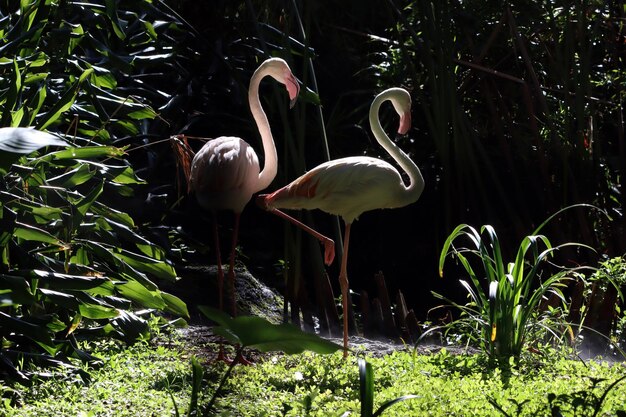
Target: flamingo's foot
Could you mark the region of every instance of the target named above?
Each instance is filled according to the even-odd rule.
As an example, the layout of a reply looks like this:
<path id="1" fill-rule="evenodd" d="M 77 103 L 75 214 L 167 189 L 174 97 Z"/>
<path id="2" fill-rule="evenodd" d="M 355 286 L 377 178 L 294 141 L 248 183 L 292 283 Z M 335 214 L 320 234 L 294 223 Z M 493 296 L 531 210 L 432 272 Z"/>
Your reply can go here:
<path id="1" fill-rule="evenodd" d="M 253 364 L 254 363 L 245 358 L 241 352 L 238 352 L 234 360 L 232 361 L 236 363 L 236 364 L 240 364 L 246 366 L 252 366 Z"/>
<path id="2" fill-rule="evenodd" d="M 228 365 L 230 365 L 233 361 L 227 358 L 225 354 L 224 349 L 222 344 L 220 344 L 219 351 L 217 356 L 216 361 L 222 362 Z"/>

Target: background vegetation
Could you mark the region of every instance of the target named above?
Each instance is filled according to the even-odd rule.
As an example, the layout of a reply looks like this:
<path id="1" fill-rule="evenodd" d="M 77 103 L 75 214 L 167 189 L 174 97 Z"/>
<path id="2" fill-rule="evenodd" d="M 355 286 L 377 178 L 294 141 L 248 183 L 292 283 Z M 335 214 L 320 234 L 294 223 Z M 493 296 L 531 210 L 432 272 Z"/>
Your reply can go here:
<path id="1" fill-rule="evenodd" d="M 284 57 L 304 86 L 297 107 L 288 113 L 284 97 L 265 84 L 261 90 L 281 159 L 273 190 L 326 159 L 365 154 L 387 158 L 369 134 L 365 117 L 372 97 L 386 87 L 402 86 L 410 90 L 414 101 L 413 128 L 399 143 L 419 165 L 427 184 L 418 203 L 398 210 L 364 213 L 352 237 L 350 280 L 355 294 L 375 290 L 374 273 L 384 270 L 391 292 L 401 289 L 421 322 L 440 319 L 428 311 L 438 303 L 430 289 L 461 306 L 469 285 L 438 278 L 441 249 L 457 225 L 490 225 L 500 238 L 477 250 L 484 255 L 497 246 L 500 255 L 491 259 L 498 273 L 486 268 L 487 283 L 469 275 L 477 293 L 468 308 L 479 307 L 481 342 L 486 349 L 493 347 L 491 282 L 499 280 L 498 295 L 555 294 L 561 302 L 540 304 L 541 309 L 577 324 L 591 325 L 618 345 L 623 342 L 620 295 L 625 238 L 622 183 L 626 166 L 624 139 L 626 11 L 621 3 L 590 0 L 526 2 L 474 1 L 333 1 L 219 0 L 209 2 L 144 0 L 77 2 L 69 0 L 0 0 L 0 114 L 2 127 L 35 127 L 62 137 L 69 149 L 43 148 L 31 153 L 4 152 L 2 163 L 0 241 L 0 360 L 3 374 L 25 382 L 34 375 L 28 364 L 98 362 L 82 348 L 83 339 L 113 337 L 132 343 L 149 337 L 148 313 L 163 311 L 174 317 L 188 317 L 187 307 L 173 292 L 178 267 L 211 259 L 208 216 L 183 192 L 168 138 L 180 133 L 211 138 L 225 134 L 241 136 L 259 147 L 257 131 L 247 109 L 247 87 L 252 71 L 268 56 Z M 286 294 L 293 320 L 319 313 L 319 296 L 326 279 L 318 244 L 251 205 L 242 218 L 240 258 L 254 274 Z M 547 292 L 527 288 L 507 294 L 505 271 L 521 279 L 525 261 L 514 256 L 537 243 L 557 248 L 545 274 L 531 274 L 560 285 Z M 340 242 L 338 220 L 316 212 L 297 215 Z M 553 265 L 571 268 L 581 265 L 600 266 L 598 274 L 569 274 L 567 283 Z M 458 277 L 474 269 L 446 263 L 446 275 Z M 552 213 L 560 214 L 542 230 L 543 239 L 530 235 Z M 509 321 L 518 304 L 498 316 Z M 327 271 L 333 279 L 338 273 L 336 264 Z M 387 126 L 392 119 L 391 111 L 382 118 Z M 230 228 L 229 217 L 223 217 L 223 229 Z M 532 262 L 545 258 L 529 252 Z"/>

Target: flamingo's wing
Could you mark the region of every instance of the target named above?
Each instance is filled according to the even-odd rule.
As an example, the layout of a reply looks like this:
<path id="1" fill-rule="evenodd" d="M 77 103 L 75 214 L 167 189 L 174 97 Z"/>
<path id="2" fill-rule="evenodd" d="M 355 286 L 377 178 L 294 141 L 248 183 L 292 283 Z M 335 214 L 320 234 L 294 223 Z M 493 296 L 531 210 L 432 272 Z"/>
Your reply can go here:
<path id="1" fill-rule="evenodd" d="M 403 185 L 400 175 L 395 168 L 386 162 L 379 159 L 367 157 L 350 157 L 335 160 L 322 164 L 295 180 L 291 183 L 268 197 L 268 201 L 271 206 L 278 208 L 305 209 L 313 209 L 317 208 L 329 213 L 342 216 L 346 221 L 352 221 L 363 212 L 377 208 L 393 207 L 394 196 Z"/>

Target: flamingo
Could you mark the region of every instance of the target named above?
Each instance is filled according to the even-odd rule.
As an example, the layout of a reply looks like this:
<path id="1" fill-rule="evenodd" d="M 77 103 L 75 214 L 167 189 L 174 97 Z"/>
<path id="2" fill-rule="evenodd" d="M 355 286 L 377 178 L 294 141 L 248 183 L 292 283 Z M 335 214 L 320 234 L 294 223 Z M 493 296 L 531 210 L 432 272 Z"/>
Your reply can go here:
<path id="1" fill-rule="evenodd" d="M 408 175 L 410 183 L 406 186 L 399 172 L 390 164 L 380 159 L 364 156 L 356 156 L 343 158 L 326 162 L 316 167 L 282 188 L 270 194 L 258 195 L 257 202 L 261 207 L 293 222 L 301 228 L 301 223 L 278 209 L 320 209 L 328 213 L 341 216 L 345 224 L 344 247 L 339 276 L 342 294 L 344 359 L 348 354 L 348 289 L 347 262 L 351 225 L 364 212 L 375 209 L 403 207 L 418 200 L 424 188 L 424 180 L 418 167 L 386 134 L 381 125 L 379 118 L 379 111 L 382 103 L 390 100 L 400 118 L 398 133 L 406 134 L 411 125 L 411 99 L 409 93 L 401 88 L 390 88 L 377 95 L 371 105 L 369 115 L 370 126 L 377 141 L 392 157 Z"/>
<path id="2" fill-rule="evenodd" d="M 224 277 L 221 260 L 216 212 L 220 210 L 229 210 L 234 212 L 234 222 L 228 274 L 228 282 L 232 296 L 231 315 L 236 316 L 234 263 L 240 216 L 253 194 L 268 187 L 277 174 L 277 152 L 267 117 L 262 107 L 259 97 L 259 86 L 262 79 L 268 76 L 285 85 L 290 99 L 290 109 L 294 105 L 299 93 L 299 85 L 286 62 L 279 58 L 271 58 L 264 61 L 252 75 L 248 92 L 249 106 L 261 137 L 265 158 L 264 169 L 260 171 L 259 160 L 253 148 L 240 137 L 224 136 L 208 141 L 193 157 L 190 165 L 189 160 L 193 153 L 186 144 L 181 144 L 179 140 L 175 147 L 188 182 L 188 191 L 195 193 L 197 201 L 202 208 L 213 212 L 213 229 L 217 261 L 218 275 L 219 309 L 223 311 L 223 289 Z M 217 359 L 225 361 L 222 348 Z"/>

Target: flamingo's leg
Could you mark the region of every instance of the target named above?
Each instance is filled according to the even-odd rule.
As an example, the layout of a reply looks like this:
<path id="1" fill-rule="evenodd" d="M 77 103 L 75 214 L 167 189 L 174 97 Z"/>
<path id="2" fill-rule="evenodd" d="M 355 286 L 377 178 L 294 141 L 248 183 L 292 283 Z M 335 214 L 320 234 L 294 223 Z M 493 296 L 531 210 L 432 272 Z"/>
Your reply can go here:
<path id="1" fill-rule="evenodd" d="M 264 201 L 258 200 L 263 208 L 280 217 L 290 222 L 313 236 L 321 242 L 324 246 L 325 251 L 324 256 L 324 261 L 326 265 L 331 265 L 335 257 L 334 242 L 333 240 L 320 233 L 296 219 L 278 209 L 267 206 Z M 266 195 L 260 195 L 259 198 L 261 199 Z"/>
<path id="2" fill-rule="evenodd" d="M 218 285 L 218 302 L 219 310 L 223 311 L 224 308 L 223 303 L 223 292 L 224 276 L 221 258 L 219 235 L 217 220 L 217 213 L 213 213 L 213 221 L 214 243 L 215 248 L 217 269 Z M 225 356 L 224 349 L 222 342 L 220 342 L 219 346 L 219 350 L 217 360 L 227 363 L 230 363 L 230 360 Z"/>
<path id="3" fill-rule="evenodd" d="M 346 223 L 345 227 L 344 242 L 344 247 L 339 277 L 339 281 L 342 293 L 343 324 L 343 336 L 344 352 L 343 357 L 347 359 L 348 353 L 348 319 L 349 315 L 348 308 L 348 296 L 349 286 L 347 272 L 347 264 L 349 243 L 351 223 Z"/>
<path id="4" fill-rule="evenodd" d="M 238 233 L 241 213 L 235 213 L 231 248 L 229 269 L 228 276 L 229 285 L 231 297 L 231 308 L 233 317 L 237 317 L 237 311 L 235 289 L 235 266 L 236 246 L 238 238 Z M 252 365 L 252 363 L 244 357 L 239 349 L 238 352 L 233 362 L 244 365 Z"/>
<path id="5" fill-rule="evenodd" d="M 236 247 L 238 238 L 238 234 L 240 219 L 240 213 L 235 213 L 231 247 L 228 276 L 229 290 L 231 297 L 231 308 L 232 316 L 235 317 L 237 316 L 237 310 L 235 292 L 235 263 Z"/>

